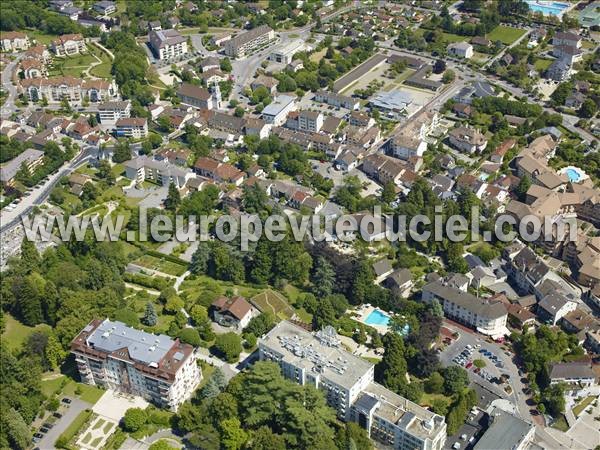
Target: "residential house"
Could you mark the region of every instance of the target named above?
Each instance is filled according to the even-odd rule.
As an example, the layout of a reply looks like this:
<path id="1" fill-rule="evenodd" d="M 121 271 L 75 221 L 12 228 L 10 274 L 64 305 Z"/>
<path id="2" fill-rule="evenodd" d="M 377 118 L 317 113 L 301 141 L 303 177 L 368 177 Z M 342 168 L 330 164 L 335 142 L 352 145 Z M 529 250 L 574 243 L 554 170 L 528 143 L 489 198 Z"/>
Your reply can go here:
<path id="1" fill-rule="evenodd" d="M 253 315 L 254 310 L 250 303 L 243 297 L 239 296 L 235 296 L 231 298 L 220 296 L 211 305 L 211 312 L 214 321 L 225 327 L 232 327 L 241 330 L 247 326 Z"/>
<path id="2" fill-rule="evenodd" d="M 486 147 L 488 142 L 484 135 L 477 129 L 469 127 L 460 126 L 451 130 L 449 133 L 449 141 L 451 145 L 460 150 L 470 153 L 482 152 Z"/>
<path id="3" fill-rule="evenodd" d="M 573 361 L 571 362 L 562 362 L 553 364 L 550 370 L 550 383 L 552 384 L 565 383 L 571 385 L 578 385 L 584 387 L 591 387 L 597 385 L 597 378 L 590 362 L 586 361 Z"/>
<path id="4" fill-rule="evenodd" d="M 393 274 L 394 270 L 390 260 L 386 259 L 382 259 L 372 264 L 373 271 L 375 275 L 375 280 L 373 281 L 377 284 L 381 283 L 387 278 Z"/>
<path id="5" fill-rule="evenodd" d="M 158 30 L 160 31 L 151 30 L 148 35 L 150 45 L 154 53 L 158 59 L 162 60 L 174 58 L 184 55 L 188 52 L 187 39 L 186 37 L 181 35 L 178 31 L 172 29 L 168 30 Z"/>
<path id="6" fill-rule="evenodd" d="M 0 38 L 1 50 L 4 52 L 15 52 L 25 50 L 31 46 L 28 36 L 24 33 L 16 31 L 9 31 L 0 33 Z"/>
<path id="7" fill-rule="evenodd" d="M 60 36 L 56 39 L 52 41 L 51 46 L 52 51 L 56 54 L 56 56 L 62 57 L 69 56 L 86 52 L 86 47 L 84 37 L 80 34 L 67 34 Z"/>
<path id="8" fill-rule="evenodd" d="M 412 288 L 414 284 L 412 278 L 412 272 L 408 269 L 404 268 L 402 269 L 398 269 L 391 273 L 383 282 L 383 286 L 389 289 L 394 293 L 399 295 L 403 297 L 408 297 Z"/>

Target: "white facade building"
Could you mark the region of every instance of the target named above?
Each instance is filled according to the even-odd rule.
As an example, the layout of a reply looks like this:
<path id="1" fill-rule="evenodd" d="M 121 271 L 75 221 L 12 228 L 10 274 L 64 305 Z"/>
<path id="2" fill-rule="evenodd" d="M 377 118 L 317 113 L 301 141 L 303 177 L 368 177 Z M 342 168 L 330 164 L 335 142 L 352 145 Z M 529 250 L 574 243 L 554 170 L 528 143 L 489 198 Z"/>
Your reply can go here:
<path id="1" fill-rule="evenodd" d="M 123 322 L 96 319 L 89 323 L 71 343 L 71 353 L 73 353 L 82 382 L 141 396 L 157 405 L 175 411 L 190 396 L 201 380 L 202 374 L 196 362 L 196 357 L 192 346 L 173 339 L 165 335 L 156 335 L 128 327 Z"/>
<path id="2" fill-rule="evenodd" d="M 438 280 L 430 283 L 424 286 L 422 292 L 422 300 L 429 303 L 435 299 L 437 299 L 443 308 L 445 316 L 476 329 L 480 333 L 494 337 L 499 337 L 509 332 L 506 327 L 507 317 L 507 310 L 504 304 L 499 301 L 490 301 L 484 298 L 476 297 L 468 292 L 457 289 Z"/>
<path id="3" fill-rule="evenodd" d="M 224 47 L 224 53 L 228 56 L 236 58 L 240 57 L 244 57 L 249 53 L 263 46 L 265 46 L 275 39 L 275 33 L 268 25 L 262 25 L 251 30 L 242 33 L 227 41 Z"/>
<path id="4" fill-rule="evenodd" d="M 156 160 L 144 155 L 125 162 L 125 174 L 128 179 L 135 180 L 137 184 L 141 184 L 144 180 L 151 180 L 163 186 L 169 186 L 172 182 L 178 188 L 183 188 L 189 179 L 196 177 L 191 169 L 174 164 L 170 164 L 167 160 Z"/>
<path id="5" fill-rule="evenodd" d="M 66 34 L 68 35 L 63 35 L 56 39 L 52 42 L 51 47 L 56 56 L 62 57 L 75 55 L 86 51 L 85 40 L 81 34 Z"/>
<path id="6" fill-rule="evenodd" d="M 113 101 L 103 103 L 98 106 L 98 112 L 99 120 L 102 125 L 115 125 L 118 120 L 124 118 L 129 118 L 131 111 L 131 101 Z"/>
<path id="7" fill-rule="evenodd" d="M 115 122 L 116 128 L 116 132 L 117 136 L 124 137 L 130 137 L 136 139 L 145 138 L 148 134 L 147 118 L 120 118 Z"/>
<path id="8" fill-rule="evenodd" d="M 268 124 L 276 126 L 282 125 L 285 121 L 288 113 L 292 111 L 296 108 L 296 97 L 285 95 L 279 95 L 268 105 L 262 110 L 262 119 Z"/>
<path id="9" fill-rule="evenodd" d="M 302 385 L 310 384 L 323 391 L 328 404 L 336 410 L 339 418 L 346 421 L 354 421 L 367 430 L 369 436 L 397 450 L 442 450 L 446 437 L 446 426 L 444 418 L 425 409 L 394 393 L 374 382 L 374 365 L 344 350 L 335 331 L 331 326 L 313 334 L 287 321 L 281 321 L 259 341 L 259 355 L 261 360 L 269 360 L 278 363 L 284 376 Z"/>
<path id="10" fill-rule="evenodd" d="M 152 48 L 156 57 L 161 60 L 169 59 L 184 55 L 188 52 L 187 39 L 175 30 L 171 29 L 169 30 L 151 30 L 148 36 L 150 45 Z"/>
<path id="11" fill-rule="evenodd" d="M 464 42 L 451 43 L 453 44 L 448 45 L 447 50 L 450 55 L 466 59 L 470 59 L 474 54 L 473 46 L 471 44 Z"/>

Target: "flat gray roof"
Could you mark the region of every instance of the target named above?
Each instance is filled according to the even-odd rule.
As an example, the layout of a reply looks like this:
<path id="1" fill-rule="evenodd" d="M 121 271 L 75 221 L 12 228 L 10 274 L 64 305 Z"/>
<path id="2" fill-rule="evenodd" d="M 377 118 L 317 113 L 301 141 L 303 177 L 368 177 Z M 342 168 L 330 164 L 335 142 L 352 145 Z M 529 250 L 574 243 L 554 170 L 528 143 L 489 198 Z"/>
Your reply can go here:
<path id="1" fill-rule="evenodd" d="M 276 116 L 286 107 L 291 103 L 296 100 L 296 97 L 291 96 L 287 95 L 278 95 L 275 100 L 265 107 L 262 112 L 263 115 L 272 116 Z"/>
<path id="2" fill-rule="evenodd" d="M 491 425 L 478 442 L 474 445 L 474 450 L 486 450 L 509 449 L 517 448 L 518 446 L 530 432 L 533 426 L 532 424 L 526 422 L 521 419 L 498 408 L 494 408 L 490 414 Z"/>
<path id="3" fill-rule="evenodd" d="M 334 330 L 329 341 L 333 345 L 328 345 L 326 340 L 319 338 L 319 333 L 312 334 L 306 330 L 287 321 L 281 321 L 266 335 L 259 341 L 261 345 L 279 354 L 283 355 L 283 359 L 295 366 L 304 368 L 308 372 L 320 373 L 323 377 L 338 385 L 349 389 L 373 367 L 372 363 L 355 356 L 343 349 L 339 341 L 334 345 L 337 335 Z M 327 326 L 323 331 L 327 334 Z M 322 372 L 317 370 L 322 366 Z"/>
<path id="4" fill-rule="evenodd" d="M 24 162 L 31 162 L 36 160 L 44 155 L 43 151 L 32 149 L 27 149 L 21 153 L 1 167 L 0 170 L 0 181 L 8 181 L 12 179 L 18 172 Z"/>
<path id="5" fill-rule="evenodd" d="M 169 336 L 163 335 L 156 335 L 140 330 L 128 327 L 124 323 L 117 321 L 111 321 L 107 319 L 99 325 L 86 341 L 87 346 L 109 353 L 126 348 L 129 353 L 130 358 L 148 365 L 154 364 L 158 365 L 175 343 Z"/>

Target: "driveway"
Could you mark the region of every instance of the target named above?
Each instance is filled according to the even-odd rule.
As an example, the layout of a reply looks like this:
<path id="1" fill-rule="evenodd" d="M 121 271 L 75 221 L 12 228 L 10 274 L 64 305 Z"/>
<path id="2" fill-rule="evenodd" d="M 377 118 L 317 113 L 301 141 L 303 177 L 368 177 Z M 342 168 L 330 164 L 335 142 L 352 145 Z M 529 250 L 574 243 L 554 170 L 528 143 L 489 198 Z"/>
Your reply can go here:
<path id="1" fill-rule="evenodd" d="M 88 403 L 76 398 L 71 398 L 72 402 L 64 412 L 60 412 L 64 415 L 55 424 L 53 428 L 48 431 L 36 446 L 43 450 L 48 450 L 55 449 L 54 443 L 58 438 L 67 428 L 83 410 L 92 408 L 92 404 Z"/>

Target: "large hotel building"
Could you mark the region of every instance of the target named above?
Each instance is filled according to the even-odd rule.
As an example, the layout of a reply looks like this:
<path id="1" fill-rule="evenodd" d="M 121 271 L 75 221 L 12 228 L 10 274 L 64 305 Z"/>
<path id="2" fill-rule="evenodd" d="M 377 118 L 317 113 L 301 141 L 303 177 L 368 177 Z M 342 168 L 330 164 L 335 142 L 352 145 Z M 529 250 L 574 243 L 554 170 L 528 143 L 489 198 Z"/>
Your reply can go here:
<path id="1" fill-rule="evenodd" d="M 371 438 L 397 450 L 442 450 L 446 437 L 446 424 L 444 418 L 392 392 L 383 386 L 374 382 L 374 365 L 344 350 L 334 329 L 330 326 L 314 334 L 287 321 L 281 321 L 259 341 L 259 355 L 261 360 L 270 360 L 278 363 L 284 376 L 302 385 L 311 384 L 324 392 L 328 404 L 337 411 L 338 417 L 342 420 L 355 422 L 365 429 Z"/>
<path id="2" fill-rule="evenodd" d="M 194 349 L 191 345 L 182 343 L 165 335 L 156 335 L 129 327 L 122 322 L 96 319 L 89 323 L 71 343 L 71 351 L 75 357 L 76 364 L 83 382 L 140 396 L 157 405 L 174 411 L 190 396 L 201 380 L 202 374 L 197 364 Z"/>

